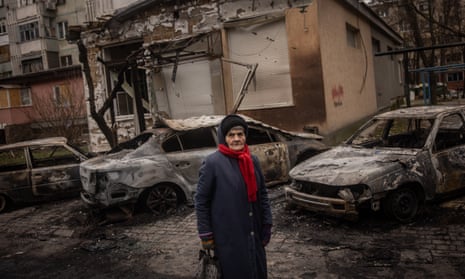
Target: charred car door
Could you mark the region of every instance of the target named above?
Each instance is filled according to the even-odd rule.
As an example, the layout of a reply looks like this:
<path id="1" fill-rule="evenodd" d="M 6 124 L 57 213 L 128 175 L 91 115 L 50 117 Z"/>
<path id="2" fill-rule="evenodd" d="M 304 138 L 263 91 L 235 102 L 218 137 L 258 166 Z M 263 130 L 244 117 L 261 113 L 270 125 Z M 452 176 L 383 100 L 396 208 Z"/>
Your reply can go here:
<path id="1" fill-rule="evenodd" d="M 214 130 L 210 127 L 196 129 L 176 132 L 175 134 L 167 139 L 162 143 L 162 147 L 165 152 L 169 162 L 172 164 L 173 169 L 175 169 L 177 174 L 181 175 L 189 185 L 193 185 L 197 183 L 198 179 L 198 173 L 202 163 L 207 155 L 210 154 L 216 150 L 216 142 L 214 136 Z"/>
<path id="2" fill-rule="evenodd" d="M 258 157 L 265 179 L 266 185 L 271 185 L 284 182 L 290 179 L 288 175 L 290 168 L 289 156 L 287 146 L 285 143 L 277 141 L 274 135 L 267 130 L 259 127 L 255 127 L 250 125 L 248 129 L 247 142 L 250 148 L 251 153 Z"/>
<path id="3" fill-rule="evenodd" d="M 28 168 L 25 150 L 23 147 L 0 151 L 0 193 L 4 193 L 14 199 L 23 199 L 27 200 L 31 198 L 30 183 L 30 169 Z"/>
<path id="4" fill-rule="evenodd" d="M 32 187 L 32 191 L 35 196 L 59 196 L 79 192 L 81 187 L 79 172 L 80 157 L 62 145 L 48 145 L 46 146 L 42 146 L 30 147 L 30 153 L 32 165 L 31 175 Z"/>
<path id="5" fill-rule="evenodd" d="M 433 151 L 433 161 L 439 175 L 438 180 L 438 184 L 436 189 L 436 193 L 441 194 L 450 192 L 461 188 L 465 186 L 465 128 L 462 114 L 454 113 L 443 118 L 439 124 L 434 142 Z"/>

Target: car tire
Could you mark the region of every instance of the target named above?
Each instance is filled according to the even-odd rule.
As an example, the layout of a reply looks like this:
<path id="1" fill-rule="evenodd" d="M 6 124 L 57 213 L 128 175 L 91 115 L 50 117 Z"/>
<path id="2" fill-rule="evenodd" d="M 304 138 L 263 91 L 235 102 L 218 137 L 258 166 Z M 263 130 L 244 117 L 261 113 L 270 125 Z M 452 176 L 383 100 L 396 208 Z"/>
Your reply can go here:
<path id="1" fill-rule="evenodd" d="M 5 195 L 1 194 L 0 195 L 0 213 L 2 213 L 6 211 L 8 207 L 8 199 Z"/>
<path id="2" fill-rule="evenodd" d="M 179 192 L 175 186 L 167 184 L 161 184 L 153 187 L 147 190 L 144 195 L 143 200 L 144 205 L 147 210 L 151 212 L 156 216 L 163 216 L 170 215 L 175 213 L 181 201 L 181 196 Z"/>
<path id="3" fill-rule="evenodd" d="M 386 214 L 390 217 L 402 223 L 407 223 L 412 221 L 416 217 L 420 210 L 420 199 L 418 193 L 413 188 L 409 187 L 402 187 L 390 193 L 387 197 L 384 202 L 384 209 Z"/>

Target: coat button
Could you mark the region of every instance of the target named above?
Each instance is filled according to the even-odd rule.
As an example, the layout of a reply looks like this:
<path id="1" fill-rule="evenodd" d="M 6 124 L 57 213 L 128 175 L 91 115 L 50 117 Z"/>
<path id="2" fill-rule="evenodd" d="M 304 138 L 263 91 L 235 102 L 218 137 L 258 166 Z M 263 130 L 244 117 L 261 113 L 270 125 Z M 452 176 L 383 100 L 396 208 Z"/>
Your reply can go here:
<path id="1" fill-rule="evenodd" d="M 250 234 L 251 234 L 252 237 L 254 234 L 253 230 Z"/>
<path id="2" fill-rule="evenodd" d="M 253 213 L 251 212 L 249 212 L 249 216 L 253 216 Z"/>

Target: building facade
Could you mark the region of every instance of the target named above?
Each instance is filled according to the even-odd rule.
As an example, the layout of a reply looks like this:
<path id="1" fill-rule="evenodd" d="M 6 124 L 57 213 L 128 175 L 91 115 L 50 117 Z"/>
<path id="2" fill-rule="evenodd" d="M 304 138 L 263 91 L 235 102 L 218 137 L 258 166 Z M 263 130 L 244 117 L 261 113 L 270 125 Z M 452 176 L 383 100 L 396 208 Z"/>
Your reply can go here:
<path id="1" fill-rule="evenodd" d="M 3 0 L 0 6 L 0 115 L 1 141 L 10 142 L 53 134 L 53 125 L 67 125 L 79 123 L 86 126 L 84 90 L 76 45 L 69 44 L 67 40 L 68 26 L 87 23 L 87 13 L 84 1 L 49 0 Z M 77 119 L 66 119 L 66 124 L 56 121 L 68 117 Z M 54 107 L 54 111 L 47 105 L 49 101 Z M 74 113 L 65 112 L 64 108 Z M 52 117 L 51 113 L 58 114 Z"/>
<path id="2" fill-rule="evenodd" d="M 105 20 L 93 19 L 93 23 L 80 33 L 80 39 L 86 44 L 96 103 L 99 107 L 115 91 L 114 108 L 106 114 L 109 125 L 117 129 L 120 140 L 128 139 L 138 133 L 135 119 L 142 116 L 146 124 L 150 126 L 157 114 L 167 115 L 173 119 L 206 114 L 226 114 L 238 107 L 237 111 L 278 127 L 294 131 L 317 131 L 321 134 L 326 135 L 376 112 L 380 108 L 390 104 L 391 99 L 403 95 L 401 74 L 398 57 L 374 57 L 374 47 L 384 51 L 402 46 L 401 38 L 364 4 L 349 0 L 306 1 L 281 1 L 209 1 L 181 1 L 174 3 L 163 1 L 139 1 L 117 10 Z M 92 150 L 101 151 L 109 148 L 95 122 L 88 116 Z M 139 91 L 141 95 L 143 114 L 136 114 L 135 95 Z M 126 69 L 122 86 L 117 83 L 119 74 Z M 124 68 L 128 61 L 133 61 L 131 68 Z M 243 90 L 249 80 L 249 87 Z"/>

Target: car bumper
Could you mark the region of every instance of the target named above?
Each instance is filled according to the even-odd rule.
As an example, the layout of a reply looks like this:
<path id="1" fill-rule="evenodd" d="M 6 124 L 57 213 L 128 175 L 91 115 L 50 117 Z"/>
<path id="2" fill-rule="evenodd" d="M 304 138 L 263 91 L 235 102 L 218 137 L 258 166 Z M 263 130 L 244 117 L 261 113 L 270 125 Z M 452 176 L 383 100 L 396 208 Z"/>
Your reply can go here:
<path id="1" fill-rule="evenodd" d="M 342 199 L 322 197 L 308 194 L 297 191 L 289 186 L 284 188 L 286 200 L 288 203 L 300 206 L 308 210 L 316 212 L 322 212 L 328 215 L 347 218 L 348 219 L 353 219 L 358 217 L 358 211 L 355 204 L 346 201 Z"/>
<path id="2" fill-rule="evenodd" d="M 81 199 L 87 204 L 90 205 L 95 206 L 99 204 L 100 203 L 89 194 L 90 193 L 85 192 L 81 192 L 80 195 Z"/>

